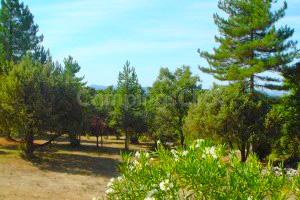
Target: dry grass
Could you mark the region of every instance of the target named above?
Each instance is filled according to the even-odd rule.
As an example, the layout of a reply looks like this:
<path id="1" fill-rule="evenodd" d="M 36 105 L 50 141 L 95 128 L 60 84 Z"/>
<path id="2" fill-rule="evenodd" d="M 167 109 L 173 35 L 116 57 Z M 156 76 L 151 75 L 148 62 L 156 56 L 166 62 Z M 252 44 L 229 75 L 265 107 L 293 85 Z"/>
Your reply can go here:
<path id="1" fill-rule="evenodd" d="M 16 200 L 46 199 L 60 200 L 69 199 L 71 200 L 90 199 L 95 196 L 102 196 L 105 190 L 105 186 L 111 177 L 117 176 L 118 172 L 117 166 L 121 158 L 120 153 L 123 149 L 124 145 L 122 140 L 116 140 L 111 137 L 104 140 L 104 146 L 97 149 L 94 138 L 83 138 L 81 147 L 77 148 L 71 148 L 68 143 L 64 138 L 52 145 L 46 150 L 37 152 L 37 158 L 32 161 L 26 161 L 20 157 L 17 144 L 0 138 L 0 199 L 12 199 Z M 146 149 L 150 146 L 145 144 L 143 145 L 131 145 L 131 150 Z"/>

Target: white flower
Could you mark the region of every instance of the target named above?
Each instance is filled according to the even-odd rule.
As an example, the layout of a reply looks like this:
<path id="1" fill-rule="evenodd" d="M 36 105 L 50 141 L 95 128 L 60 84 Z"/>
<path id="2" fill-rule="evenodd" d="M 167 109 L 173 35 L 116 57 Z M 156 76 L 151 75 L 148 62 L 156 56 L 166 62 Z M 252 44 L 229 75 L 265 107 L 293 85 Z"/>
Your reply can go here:
<path id="1" fill-rule="evenodd" d="M 111 178 L 110 181 L 110 182 L 114 182 L 115 180 L 115 178 Z"/>
<path id="2" fill-rule="evenodd" d="M 159 139 L 157 142 L 157 145 L 160 145 L 161 143 L 161 141 Z"/>
<path id="3" fill-rule="evenodd" d="M 118 178 L 117 176 L 117 180 L 120 182 L 123 181 L 125 177 L 124 176 L 120 176 Z"/>
<path id="4" fill-rule="evenodd" d="M 108 188 L 112 187 L 115 181 L 115 178 L 111 178 L 108 184 L 107 185 Z"/>
<path id="5" fill-rule="evenodd" d="M 286 174 L 290 177 L 298 176 L 298 171 L 294 169 L 286 169 Z"/>
<path id="6" fill-rule="evenodd" d="M 173 154 L 175 161 L 178 161 L 179 159 L 177 153 L 178 152 L 174 149 L 172 149 L 171 152 Z"/>
<path id="7" fill-rule="evenodd" d="M 133 161 L 133 166 L 136 167 L 140 165 L 140 163 L 136 160 Z"/>
<path id="8" fill-rule="evenodd" d="M 156 192 L 157 194 L 157 190 L 156 189 L 152 189 L 154 190 L 149 191 L 146 196 L 145 200 L 154 200 L 156 199 L 152 196 L 155 195 Z"/>
<path id="9" fill-rule="evenodd" d="M 133 165 L 129 165 L 128 169 L 131 171 L 134 170 L 134 166 Z"/>
<path id="10" fill-rule="evenodd" d="M 159 185 L 161 190 L 164 191 L 168 190 L 167 189 L 164 182 L 161 182 Z"/>
<path id="11" fill-rule="evenodd" d="M 145 154 L 146 159 L 147 158 L 151 157 L 150 156 L 150 155 L 147 151 Z"/>
<path id="12" fill-rule="evenodd" d="M 218 157 L 216 153 L 215 147 L 214 146 L 212 147 L 211 148 L 209 152 L 210 155 L 215 159 L 219 158 Z"/>
<path id="13" fill-rule="evenodd" d="M 177 155 L 177 151 L 174 149 L 172 149 L 171 152 L 173 155 Z"/>
<path id="14" fill-rule="evenodd" d="M 108 188 L 105 192 L 106 194 L 110 194 L 114 193 L 114 190 L 112 188 Z"/>
<path id="15" fill-rule="evenodd" d="M 204 154 L 203 152 L 202 158 L 206 158 L 207 156 L 211 156 L 215 159 L 219 158 L 218 157 L 216 153 L 216 150 L 214 146 L 212 147 L 206 147 L 204 150 Z"/>
<path id="16" fill-rule="evenodd" d="M 163 181 L 159 184 L 160 189 L 163 191 L 167 191 L 171 189 L 172 187 L 173 189 L 173 183 L 170 183 L 169 179 L 167 179 Z"/>
<path id="17" fill-rule="evenodd" d="M 196 143 L 195 146 L 195 148 L 199 148 L 204 141 L 205 143 L 205 140 L 201 139 L 197 139 L 195 143 Z"/>
<path id="18" fill-rule="evenodd" d="M 166 145 L 169 146 L 173 146 L 175 144 L 171 142 L 166 142 Z"/>
<path id="19" fill-rule="evenodd" d="M 198 139 L 195 141 L 199 144 L 203 143 L 205 140 L 203 139 Z"/>
<path id="20" fill-rule="evenodd" d="M 135 157 L 139 159 L 141 155 L 138 151 L 135 153 Z"/>
<path id="21" fill-rule="evenodd" d="M 183 156 L 187 156 L 188 152 L 187 150 L 184 150 L 182 153 Z"/>
<path id="22" fill-rule="evenodd" d="M 276 166 L 277 167 L 273 167 L 273 170 L 276 176 L 282 176 L 283 174 L 283 170 L 280 168 Z"/>
<path id="23" fill-rule="evenodd" d="M 155 200 L 155 198 L 153 197 L 146 197 L 145 200 Z"/>

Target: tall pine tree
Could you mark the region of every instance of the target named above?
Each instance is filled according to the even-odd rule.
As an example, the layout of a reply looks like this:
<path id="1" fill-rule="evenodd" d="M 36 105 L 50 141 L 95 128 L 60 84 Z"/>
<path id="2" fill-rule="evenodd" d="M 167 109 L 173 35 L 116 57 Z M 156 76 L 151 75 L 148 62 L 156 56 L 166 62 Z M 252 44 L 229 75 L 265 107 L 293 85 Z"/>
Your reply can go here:
<path id="1" fill-rule="evenodd" d="M 1 0 L 0 19 L 0 44 L 3 56 L 7 61 L 19 62 L 25 55 L 31 55 L 34 59 L 38 60 L 43 63 L 50 60 L 50 55 L 49 51 L 45 50 L 41 44 L 43 40 L 43 35 L 38 34 L 39 29 L 38 25 L 34 23 L 34 17 L 27 6 L 17 0 Z"/>
<path id="2" fill-rule="evenodd" d="M 113 119 L 117 122 L 118 126 L 125 134 L 125 150 L 129 150 L 129 139 L 133 134 L 141 131 L 143 122 L 144 111 L 144 107 L 141 100 L 142 100 L 143 91 L 138 81 L 137 75 L 134 67 L 131 67 L 129 62 L 127 61 L 123 67 L 123 71 L 119 73 L 118 85 L 117 92 L 117 97 L 114 108 Z"/>
<path id="3" fill-rule="evenodd" d="M 278 71 L 287 66 L 292 62 L 299 52 L 296 48 L 296 42 L 288 39 L 293 35 L 294 30 L 286 26 L 278 28 L 274 24 L 284 17 L 287 6 L 286 1 L 280 9 L 274 11 L 273 6 L 278 1 L 270 0 L 219 0 L 218 7 L 225 12 L 226 18 L 215 13 L 214 20 L 219 29 L 220 35 L 215 37 L 216 42 L 220 44 L 219 47 L 215 48 L 213 53 L 203 52 L 199 51 L 201 56 L 207 60 L 210 66 L 209 68 L 199 67 L 204 72 L 213 74 L 216 79 L 224 81 L 242 81 L 246 83 L 248 92 L 253 94 L 256 87 L 261 87 L 271 89 L 279 88 L 274 83 L 280 80 L 260 74 L 267 71 Z"/>

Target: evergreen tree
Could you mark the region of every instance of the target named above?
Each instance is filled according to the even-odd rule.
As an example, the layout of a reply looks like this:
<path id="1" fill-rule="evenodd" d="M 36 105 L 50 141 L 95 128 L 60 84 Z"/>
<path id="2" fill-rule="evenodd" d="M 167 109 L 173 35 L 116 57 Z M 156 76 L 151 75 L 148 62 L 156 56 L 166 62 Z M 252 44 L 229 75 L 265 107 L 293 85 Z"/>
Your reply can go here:
<path id="1" fill-rule="evenodd" d="M 53 113 L 53 103 L 51 100 L 56 93 L 53 93 L 52 87 L 53 89 L 54 68 L 50 65 L 44 66 L 27 58 L 26 58 L 19 64 L 14 66 L 7 76 L 5 76 L 1 87 L 0 97 L 1 101 L 1 106 L 4 112 L 1 116 L 2 120 L 0 120 L 0 127 L 5 128 L 5 131 L 10 131 L 16 133 L 12 135 L 22 139 L 22 148 L 26 156 L 31 157 L 35 148 L 34 143 L 34 136 L 39 135 L 46 134 L 47 131 L 52 131 L 54 127 L 50 120 L 55 118 L 57 113 Z M 56 120 L 56 125 L 60 124 Z M 9 122 L 4 120 L 9 119 Z"/>
<path id="2" fill-rule="evenodd" d="M 50 144 L 55 139 L 63 134 L 68 133 L 73 145 L 79 144 L 78 135 L 83 129 L 83 110 L 78 97 L 79 92 L 83 86 L 82 78 L 77 78 L 76 75 L 80 68 L 76 61 L 71 58 L 65 59 L 65 68 L 63 69 L 59 64 L 55 65 L 51 63 L 43 65 L 39 62 L 33 60 L 30 58 L 26 57 L 18 64 L 14 65 L 7 75 L 0 78 L 0 131 L 7 133 L 14 133 L 10 135 L 22 140 L 22 148 L 26 156 L 31 157 L 36 148 Z M 36 136 L 50 137 L 48 141 L 41 145 L 34 144 L 34 140 Z"/>
<path id="3" fill-rule="evenodd" d="M 41 43 L 43 40 L 43 36 L 38 34 L 38 26 L 34 22 L 34 17 L 27 6 L 26 6 L 18 0 L 1 0 L 0 19 L 0 46 L 2 46 L 2 50 L 3 56 L 6 60 L 15 62 L 19 62 L 22 58 L 24 56 L 28 54 L 32 55 L 32 57 L 44 63 L 50 60 L 50 56 L 49 51 L 47 51 L 42 47 Z"/>
<path id="4" fill-rule="evenodd" d="M 256 87 L 262 87 L 270 89 L 279 89 L 274 82 L 280 81 L 274 78 L 261 75 L 262 72 L 271 71 L 279 71 L 290 64 L 298 54 L 296 47 L 296 42 L 288 39 L 293 35 L 294 30 L 286 26 L 278 28 L 274 24 L 284 17 L 287 6 L 286 1 L 281 9 L 274 11 L 273 5 L 278 1 L 270 0 L 220 0 L 218 6 L 222 10 L 226 13 L 227 18 L 224 18 L 217 14 L 214 15 L 214 20 L 220 32 L 220 36 L 214 38 L 220 44 L 219 47 L 214 49 L 214 53 L 200 52 L 200 55 L 208 61 L 210 68 L 200 67 L 203 72 L 213 74 L 216 79 L 224 81 L 242 81 L 246 83 L 248 91 L 253 94 Z"/>
<path id="5" fill-rule="evenodd" d="M 64 90 L 62 101 L 62 105 L 61 106 L 65 107 L 64 110 L 66 115 L 61 119 L 64 125 L 64 131 L 68 133 L 69 135 L 70 142 L 72 146 L 78 146 L 80 143 L 80 133 L 83 129 L 83 124 L 82 120 L 83 116 L 83 105 L 80 105 L 80 94 L 85 84 L 81 81 L 83 81 L 84 77 L 78 77 L 77 74 L 81 68 L 79 64 L 70 56 L 64 59 L 63 81 L 64 87 L 62 87 Z"/>
<path id="6" fill-rule="evenodd" d="M 129 62 L 127 61 L 123 67 L 123 71 L 119 73 L 118 84 L 116 95 L 117 95 L 115 104 L 114 108 L 113 119 L 122 131 L 125 132 L 125 149 L 128 150 L 129 148 L 129 139 L 133 134 L 141 131 L 140 127 L 142 123 L 141 122 L 144 115 L 144 111 L 142 101 L 142 96 L 143 92 L 138 80 L 134 67 L 131 67 Z"/>

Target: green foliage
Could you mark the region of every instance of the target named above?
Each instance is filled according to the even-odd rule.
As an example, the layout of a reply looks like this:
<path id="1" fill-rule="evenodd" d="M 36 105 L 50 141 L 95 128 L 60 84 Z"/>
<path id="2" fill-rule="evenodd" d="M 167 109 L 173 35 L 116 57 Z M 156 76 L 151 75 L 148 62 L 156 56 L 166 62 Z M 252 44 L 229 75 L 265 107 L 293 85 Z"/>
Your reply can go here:
<path id="1" fill-rule="evenodd" d="M 263 133 L 264 129 L 263 124 L 264 118 L 269 108 L 266 100 L 259 96 L 254 99 L 253 97 L 245 94 L 244 89 L 241 85 L 232 85 L 225 87 L 217 87 L 200 95 L 197 103 L 192 105 L 187 116 L 185 125 L 186 133 L 194 135 L 194 137 L 215 137 L 227 142 L 230 146 L 237 145 L 242 154 L 242 161 L 246 160 L 249 153 L 251 143 L 258 144 L 263 138 Z"/>
<path id="2" fill-rule="evenodd" d="M 91 127 L 93 118 L 95 116 L 96 112 L 95 106 L 93 104 L 94 99 L 97 93 L 97 92 L 94 88 L 88 87 L 82 87 L 79 94 L 80 94 L 80 100 L 79 100 L 81 107 L 82 113 L 81 126 L 81 134 L 87 135 L 92 133 Z"/>
<path id="3" fill-rule="evenodd" d="M 26 55 L 30 54 L 34 59 L 38 60 L 43 63 L 45 63 L 50 60 L 51 60 L 49 51 L 47 51 L 42 47 L 41 43 L 43 40 L 43 36 L 38 34 L 38 25 L 34 24 L 34 18 L 29 9 L 29 8 L 22 3 L 18 0 L 1 0 L 0 19 L 0 35 L 1 57 L 8 61 L 19 62 Z"/>
<path id="4" fill-rule="evenodd" d="M 66 66 L 64 70 L 59 66 L 49 64 L 43 65 L 38 62 L 34 61 L 29 58 L 25 58 L 21 63 L 14 66 L 7 76 L 2 77 L 0 97 L 1 118 L 0 122 L 0 126 L 3 132 L 14 133 L 16 137 L 21 138 L 24 143 L 24 150 L 27 156 L 32 156 L 34 148 L 33 142 L 35 136 L 47 135 L 48 132 L 60 134 L 64 132 L 73 133 L 79 132 L 81 127 L 82 112 L 81 107 L 78 102 L 77 96 L 81 86 L 82 86 L 81 79 L 76 78 L 75 75 L 79 69 L 76 63 L 72 62 L 65 62 Z M 70 69 L 76 68 L 76 71 Z"/>
<path id="5" fill-rule="evenodd" d="M 112 179 L 108 185 L 106 192 L 108 199 L 184 199 L 283 199 L 293 198 L 299 191 L 298 178 L 288 177 L 286 174 L 278 175 L 272 170 L 271 165 L 263 166 L 252 154 L 246 163 L 241 163 L 234 153 L 230 153 L 229 161 L 224 161 L 224 146 L 213 146 L 211 142 L 198 140 L 185 150 L 178 149 L 170 151 L 166 150 L 158 143 L 158 151 L 153 153 L 137 152 L 134 156 L 124 155 L 122 164 L 120 168 L 122 175 L 116 179 Z"/>
<path id="6" fill-rule="evenodd" d="M 274 144 L 274 151 L 281 155 L 287 155 L 293 158 L 300 158 L 300 94 L 300 65 L 299 63 L 292 67 L 287 68 L 283 71 L 285 86 L 289 90 L 289 94 L 283 97 L 278 104 L 274 105 L 270 113 L 268 114 L 266 122 L 266 126 L 269 133 L 274 134 L 275 139 Z"/>
<path id="7" fill-rule="evenodd" d="M 92 102 L 92 106 L 93 106 L 95 110 L 95 114 L 98 118 L 100 121 L 101 126 L 99 131 L 103 134 L 115 134 L 118 139 L 120 135 L 118 130 L 117 132 L 118 126 L 118 122 L 114 112 L 114 106 L 116 102 L 117 95 L 116 94 L 116 90 L 112 87 L 114 86 L 110 86 L 106 88 L 107 89 L 97 91 L 96 95 L 93 97 Z M 96 131 L 98 130 L 93 130 L 94 134 L 98 134 L 100 133 Z"/>
<path id="8" fill-rule="evenodd" d="M 4 79 L 1 85 L 1 101 L 2 107 L 5 113 L 1 117 L 9 124 L 0 127 L 12 128 L 20 137 L 31 140 L 25 145 L 32 145 L 33 135 L 44 133 L 46 127 L 49 127 L 48 122 L 48 118 L 54 117 L 51 111 L 52 105 L 48 98 L 52 93 L 51 89 L 53 82 L 49 75 L 55 73 L 54 69 L 50 65 L 44 66 L 38 63 L 33 62 L 27 58 L 13 68 Z M 30 149 L 25 153 L 31 154 Z M 9 118 L 9 122 L 5 120 Z"/>
<path id="9" fill-rule="evenodd" d="M 202 57 L 208 61 L 210 68 L 200 68 L 203 72 L 212 73 L 217 80 L 242 81 L 246 81 L 252 94 L 254 91 L 254 87 L 265 87 L 270 89 L 279 88 L 273 82 L 279 81 L 271 77 L 266 77 L 259 74 L 268 70 L 277 71 L 287 66 L 297 57 L 298 53 L 295 41 L 289 40 L 295 31 L 287 26 L 276 28 L 275 24 L 284 17 L 287 6 L 286 1 L 280 9 L 276 10 L 273 8 L 277 1 L 272 1 L 252 0 L 248 1 L 240 0 L 220 0 L 218 5 L 221 10 L 225 12 L 225 19 L 216 13 L 214 16 L 215 23 L 218 27 L 220 34 L 216 39 L 220 46 L 214 49 L 214 53 L 200 52 Z"/>
<path id="10" fill-rule="evenodd" d="M 174 73 L 170 72 L 167 68 L 162 68 L 158 77 L 149 92 L 149 98 L 147 103 L 148 121 L 149 125 L 150 123 L 151 130 L 154 134 L 154 138 L 158 138 L 163 141 L 170 140 L 176 140 L 179 136 L 181 145 L 184 145 L 184 137 L 182 129 L 183 124 L 183 120 L 187 113 L 190 104 L 195 99 L 197 91 L 201 88 L 198 85 L 199 77 L 192 75 L 189 67 L 184 66 L 177 69 Z"/>
<path id="11" fill-rule="evenodd" d="M 136 73 L 134 67 L 130 67 L 130 63 L 127 61 L 123 67 L 123 71 L 119 73 L 118 86 L 116 92 L 116 100 L 114 103 L 113 120 L 116 125 L 125 133 L 125 149 L 128 149 L 129 137 L 136 133 L 141 133 L 145 131 L 144 109 L 144 105 L 142 101 L 143 95 L 143 91 L 138 81 Z"/>
<path id="12" fill-rule="evenodd" d="M 97 93 L 94 97 L 92 103 L 95 107 L 98 113 L 101 118 L 105 119 L 105 121 L 109 121 L 110 116 L 113 110 L 113 105 L 116 91 L 114 90 L 113 86 L 109 86 L 111 87 L 107 87 L 106 89 L 97 91 Z"/>

